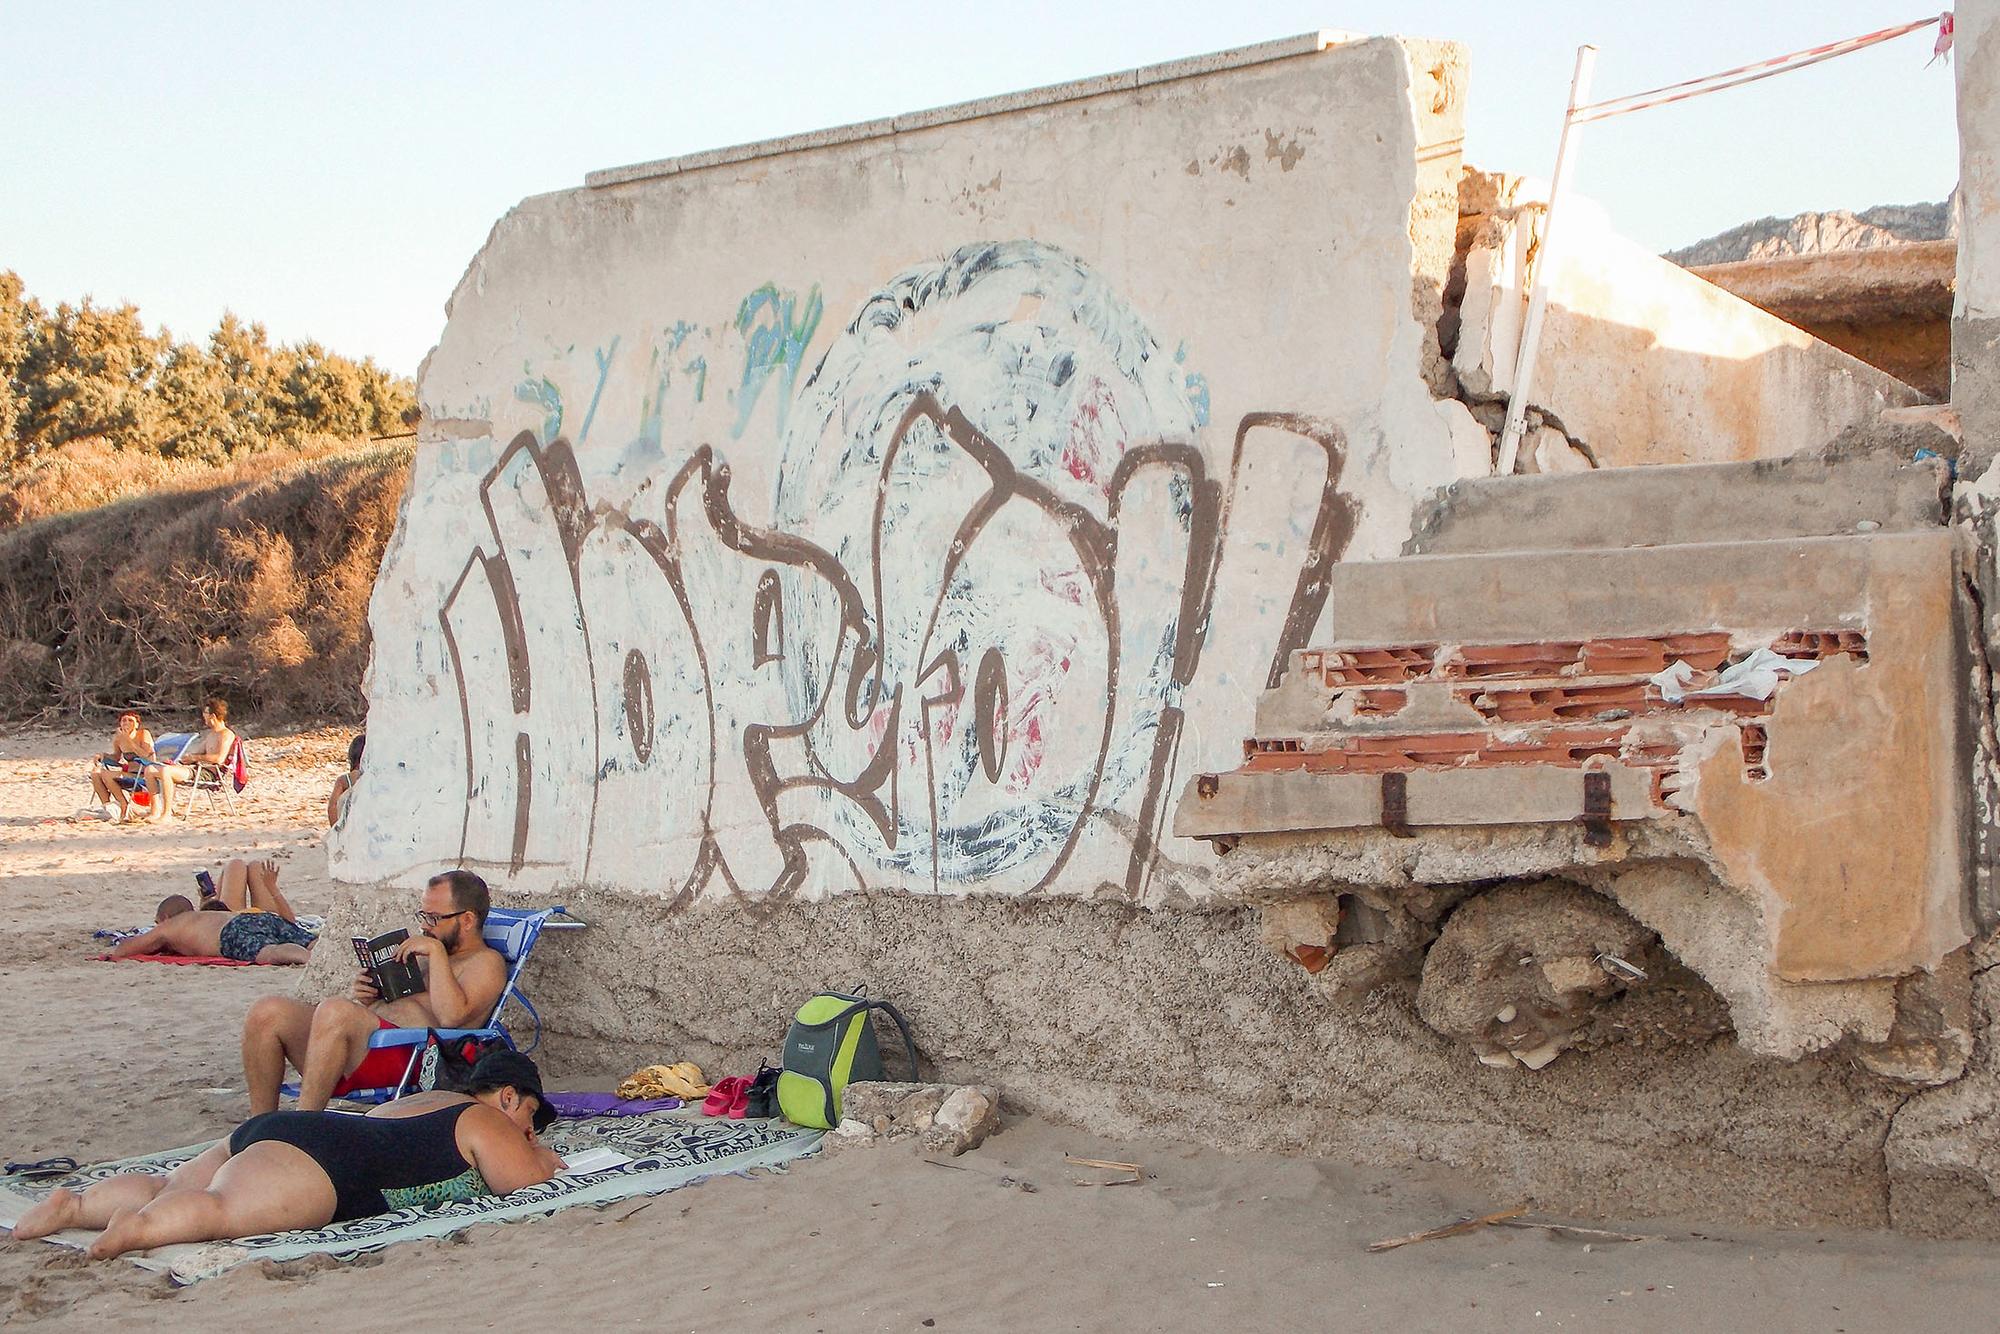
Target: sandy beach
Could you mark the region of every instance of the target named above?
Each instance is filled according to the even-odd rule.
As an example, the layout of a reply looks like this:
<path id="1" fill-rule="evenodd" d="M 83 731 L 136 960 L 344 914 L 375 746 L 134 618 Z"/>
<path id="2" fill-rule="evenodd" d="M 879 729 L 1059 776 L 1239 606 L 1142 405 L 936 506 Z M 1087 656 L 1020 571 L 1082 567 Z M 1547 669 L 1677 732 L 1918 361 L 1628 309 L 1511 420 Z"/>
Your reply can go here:
<path id="1" fill-rule="evenodd" d="M 1157 1142 L 1112 1142 L 1037 1119 L 1012 1117 L 979 1151 L 936 1163 L 901 1145 L 840 1149 L 774 1174 L 714 1180 L 657 1197 L 401 1246 L 352 1262 L 255 1263 L 184 1289 L 125 1262 L 97 1263 L 50 1243 L 0 1244 L 0 1321 L 58 1328 L 137 1318 L 229 1329 L 628 1324 L 669 1329 L 818 1331 L 1025 1328 L 1119 1330 L 1351 1328 L 1888 1330 L 1963 1318 L 2000 1297 L 2000 1245 L 1921 1242 L 1887 1233 L 1695 1230 L 1663 1220 L 1569 1220 L 1637 1239 L 1502 1226 L 1371 1255 L 1367 1244 L 1524 1202 L 1492 1199 L 1456 1177 Z M 92 929 L 143 924 L 161 895 L 189 890 L 191 872 L 238 855 L 273 856 L 300 912 L 322 911 L 330 890 L 319 840 L 325 790 L 339 770 L 347 733 L 336 728 L 259 737 L 252 743 L 253 781 L 231 816 L 216 806 L 169 828 L 125 828 L 73 817 L 87 795 L 82 772 L 101 735 L 15 728 L 0 732 L 0 1028 L 16 1038 L 8 1079 L 0 1082 L 0 1151 L 8 1159 L 107 1159 L 219 1137 L 246 1112 L 236 1041 L 242 1013 L 257 996 L 298 986 L 299 971 L 95 963 Z M 1083 1186 L 1064 1154 L 1142 1163 L 1145 1180 L 1122 1187 Z M 558 1041 L 541 1053 L 553 1088 L 607 1088 L 626 1072 L 569 1066 Z M 1227 1106 L 1217 1106 L 1216 1142 L 1227 1142 Z"/>

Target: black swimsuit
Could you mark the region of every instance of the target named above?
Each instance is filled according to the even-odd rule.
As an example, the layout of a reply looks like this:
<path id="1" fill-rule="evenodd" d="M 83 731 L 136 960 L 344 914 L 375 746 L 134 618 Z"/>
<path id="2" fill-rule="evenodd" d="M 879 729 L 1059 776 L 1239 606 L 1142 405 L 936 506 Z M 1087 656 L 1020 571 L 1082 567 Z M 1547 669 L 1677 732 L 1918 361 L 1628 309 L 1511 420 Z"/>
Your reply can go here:
<path id="1" fill-rule="evenodd" d="M 469 1102 L 410 1117 L 376 1118 L 333 1112 L 276 1111 L 251 1117 L 236 1128 L 228 1142 L 232 1156 L 259 1142 L 285 1143 L 304 1151 L 324 1171 L 336 1190 L 335 1222 L 388 1212 L 382 1190 L 422 1186 L 454 1178 L 472 1167 L 457 1148 L 454 1128 Z"/>

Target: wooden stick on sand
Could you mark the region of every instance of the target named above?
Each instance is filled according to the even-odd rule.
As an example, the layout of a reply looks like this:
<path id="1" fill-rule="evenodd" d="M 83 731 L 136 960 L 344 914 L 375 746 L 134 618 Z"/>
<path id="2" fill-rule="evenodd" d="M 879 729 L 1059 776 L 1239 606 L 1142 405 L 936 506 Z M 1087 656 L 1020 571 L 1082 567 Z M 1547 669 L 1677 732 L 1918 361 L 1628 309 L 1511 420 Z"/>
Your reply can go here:
<path id="1" fill-rule="evenodd" d="M 1519 1217 L 1529 1211 L 1526 1203 L 1508 1209 L 1399 1237 L 1378 1241 L 1368 1246 L 1367 1250 L 1372 1253 L 1390 1250 L 1409 1244 L 1458 1235 Z"/>

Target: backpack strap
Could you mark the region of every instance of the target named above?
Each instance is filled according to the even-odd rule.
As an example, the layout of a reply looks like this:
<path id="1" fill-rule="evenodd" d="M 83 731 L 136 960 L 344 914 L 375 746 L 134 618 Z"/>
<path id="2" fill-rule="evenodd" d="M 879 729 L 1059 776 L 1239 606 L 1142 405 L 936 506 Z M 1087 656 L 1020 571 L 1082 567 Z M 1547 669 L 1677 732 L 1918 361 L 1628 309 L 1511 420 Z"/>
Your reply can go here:
<path id="1" fill-rule="evenodd" d="M 922 1082 L 916 1049 L 906 1022 L 898 1009 L 888 1000 L 872 1000 L 865 1002 L 865 1008 L 885 1012 L 893 1021 L 900 1035 L 910 1062 L 912 1082 L 918 1083 Z"/>

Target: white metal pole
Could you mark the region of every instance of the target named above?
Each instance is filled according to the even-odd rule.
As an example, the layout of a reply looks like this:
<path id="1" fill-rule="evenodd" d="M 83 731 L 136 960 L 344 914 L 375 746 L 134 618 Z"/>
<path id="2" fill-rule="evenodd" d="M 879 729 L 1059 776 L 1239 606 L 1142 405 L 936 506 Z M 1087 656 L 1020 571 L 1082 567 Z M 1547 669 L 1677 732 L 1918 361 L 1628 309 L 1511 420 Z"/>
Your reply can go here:
<path id="1" fill-rule="evenodd" d="M 1514 472 L 1530 398 L 1547 300 L 1547 283 L 1558 214 L 1573 167 L 1580 126 L 1574 121 L 1575 111 L 1587 101 L 1597 49 L 1592 45 L 1579 46 L 1540 241 L 1535 257 L 1530 292 L 1495 472 L 1503 476 Z"/>

